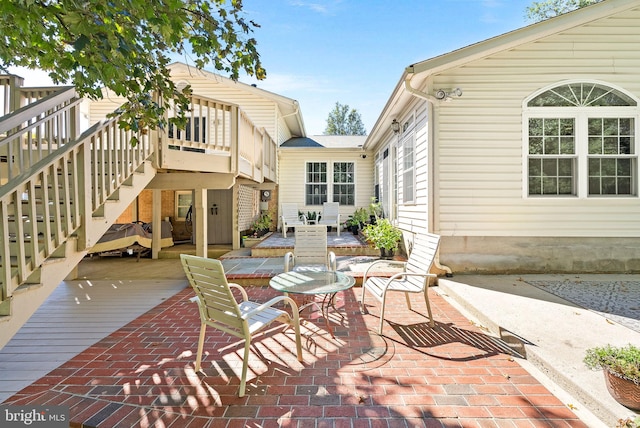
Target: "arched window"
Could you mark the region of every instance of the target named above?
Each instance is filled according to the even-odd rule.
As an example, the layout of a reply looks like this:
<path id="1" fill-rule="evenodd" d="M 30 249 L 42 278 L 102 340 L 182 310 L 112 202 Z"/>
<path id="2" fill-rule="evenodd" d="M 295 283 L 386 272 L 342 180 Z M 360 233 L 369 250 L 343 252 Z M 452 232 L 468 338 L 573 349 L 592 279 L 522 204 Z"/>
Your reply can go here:
<path id="1" fill-rule="evenodd" d="M 525 124 L 527 187 L 527 196 L 576 196 L 580 197 L 611 196 L 637 196 L 638 182 L 637 138 L 638 108 L 636 100 L 619 90 L 600 83 L 581 82 L 564 84 L 544 91 L 530 98 L 524 109 Z"/>

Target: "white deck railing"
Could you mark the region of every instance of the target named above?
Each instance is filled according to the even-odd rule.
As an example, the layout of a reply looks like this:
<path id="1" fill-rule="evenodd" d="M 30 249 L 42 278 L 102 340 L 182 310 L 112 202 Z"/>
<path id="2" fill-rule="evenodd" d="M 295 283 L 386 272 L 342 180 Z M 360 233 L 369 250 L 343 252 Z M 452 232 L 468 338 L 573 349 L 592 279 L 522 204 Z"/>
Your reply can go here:
<path id="1" fill-rule="evenodd" d="M 95 231 L 89 230 L 91 217 L 104 217 L 104 204 L 150 160 L 155 159 L 157 168 L 170 168 L 203 172 L 229 173 L 261 182 L 265 177 L 275 181 L 277 144 L 263 128 L 259 128 L 234 104 L 193 96 L 188 125 L 185 130 L 170 129 L 138 134 L 138 144 L 132 146 L 130 142 L 133 133 L 120 130 L 117 118 L 98 123 L 79 136 L 80 100 L 73 88 L 15 88 L 16 80 L 3 79 L 0 75 L 0 85 L 8 111 L 23 106 L 0 118 L 0 244 L 0 316 L 10 314 L 10 299 L 18 287 L 40 281 L 39 268 L 48 258 L 62 258 L 68 241 L 74 237 L 77 251 L 82 251 L 96 243 Z"/>
<path id="2" fill-rule="evenodd" d="M 162 154 L 158 167 L 172 169 L 189 169 L 198 164 L 196 170 L 234 174 L 260 181 L 265 177 L 263 170 L 268 172 L 266 177 L 275 181 L 277 144 L 265 130 L 256 126 L 246 114 L 236 105 L 204 97 L 192 96 L 186 130 L 179 130 L 169 127 L 162 141 L 161 150 Z M 209 162 L 203 154 L 226 157 L 228 161 L 222 164 Z M 174 152 L 186 152 L 184 157 Z M 184 159 L 191 157 L 190 162 Z M 199 154 L 196 158 L 194 153 Z"/>
<path id="3" fill-rule="evenodd" d="M 62 88 L 37 101 L 33 102 L 32 93 L 28 94 L 30 98 L 23 98 L 23 103 L 32 102 L 5 116 L 0 119 L 0 185 L 6 184 L 15 177 L 28 170 L 42 159 L 77 138 L 79 131 L 79 105 L 81 101 L 76 95 L 76 91 L 72 88 Z"/>
<path id="4" fill-rule="evenodd" d="M 78 101 L 74 89 L 65 89 L 21 109 L 0 120 L 0 132 L 5 135 L 0 141 L 0 152 L 5 158 L 2 164 L 0 194 L 0 234 L 3 238 L 0 244 L 0 315 L 7 315 L 8 307 L 7 302 L 18 286 L 39 281 L 34 275 L 45 260 L 51 257 L 63 257 L 61 250 L 70 237 L 77 236 L 77 250 L 82 251 L 88 247 L 88 218 L 99 215 L 107 199 L 140 168 L 153 152 L 147 135 L 140 135 L 138 144 L 134 147 L 129 142 L 133 134 L 118 129 L 117 118 L 96 125 L 77 137 Z"/>

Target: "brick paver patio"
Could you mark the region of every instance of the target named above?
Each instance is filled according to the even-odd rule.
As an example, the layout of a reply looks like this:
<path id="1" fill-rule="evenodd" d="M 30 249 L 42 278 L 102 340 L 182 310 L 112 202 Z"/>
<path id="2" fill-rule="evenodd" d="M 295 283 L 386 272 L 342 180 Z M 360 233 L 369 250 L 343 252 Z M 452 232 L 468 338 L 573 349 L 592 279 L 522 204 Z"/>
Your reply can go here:
<path id="1" fill-rule="evenodd" d="M 186 289 L 107 337 L 9 399 L 4 404 L 46 404 L 70 406 L 72 427 L 477 427 L 586 427 L 567 406 L 554 396 L 518 363 L 519 357 L 502 342 L 479 329 L 430 289 L 436 327 L 432 329 L 421 314 L 425 304 L 416 297 L 412 304 L 416 312 L 407 310 L 402 297 L 393 297 L 388 303 L 384 337 L 375 334 L 380 308 L 371 303 L 368 314 L 361 315 L 358 305 L 360 287 L 339 294 L 340 315 L 332 314 L 335 340 L 325 331 L 324 322 L 307 311 L 303 312 L 303 333 L 304 363 L 295 360 L 293 333 L 276 327 L 254 346 L 250 363 L 246 397 L 238 398 L 241 345 L 236 339 L 212 329 L 208 330 L 203 365 L 207 376 L 193 372 L 193 364 L 200 325 L 196 305 L 187 300 L 194 294 Z M 276 293 L 267 287 L 247 288 L 251 300 L 265 301 Z"/>

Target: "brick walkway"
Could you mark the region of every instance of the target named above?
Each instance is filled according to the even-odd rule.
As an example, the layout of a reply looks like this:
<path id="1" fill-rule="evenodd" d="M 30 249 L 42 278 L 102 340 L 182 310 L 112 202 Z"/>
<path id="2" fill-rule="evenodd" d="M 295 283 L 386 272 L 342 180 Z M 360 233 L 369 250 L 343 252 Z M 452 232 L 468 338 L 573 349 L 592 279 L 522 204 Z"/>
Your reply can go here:
<path id="1" fill-rule="evenodd" d="M 448 427 L 585 427 L 576 415 L 519 365 L 518 360 L 502 342 L 482 332 L 434 292 L 430 292 L 437 327 L 429 328 L 424 317 L 406 309 L 403 300 L 395 297 L 389 303 L 385 336 L 376 335 L 378 306 L 370 306 L 368 315 L 360 315 L 355 293 L 362 291 L 357 288 L 339 295 L 342 316 L 332 315 L 335 340 L 325 330 L 324 321 L 305 311 L 303 331 L 304 363 L 298 362 L 293 353 L 293 334 L 277 327 L 252 348 L 246 397 L 237 398 L 241 346 L 237 341 L 212 329 L 208 331 L 203 364 L 207 377 L 194 374 L 193 365 L 199 330 L 197 307 L 187 299 L 193 295 L 190 289 L 181 292 L 96 344 L 3 403 L 64 405 L 70 407 L 72 426 L 105 427 Z M 247 288 L 252 300 L 265 301 L 276 293 L 267 287 Z M 412 305 L 419 311 L 425 306 L 417 297 Z"/>

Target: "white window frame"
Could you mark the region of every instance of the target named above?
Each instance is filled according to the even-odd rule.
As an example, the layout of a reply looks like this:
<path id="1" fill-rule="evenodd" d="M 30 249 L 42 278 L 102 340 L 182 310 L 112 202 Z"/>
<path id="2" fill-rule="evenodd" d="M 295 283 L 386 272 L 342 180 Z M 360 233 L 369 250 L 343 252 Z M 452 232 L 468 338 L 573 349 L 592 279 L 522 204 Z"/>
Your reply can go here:
<path id="1" fill-rule="evenodd" d="M 310 206 L 322 206 L 324 202 L 329 201 L 329 193 L 330 185 L 329 180 L 331 176 L 331 172 L 329 168 L 331 164 L 326 161 L 305 161 L 304 178 L 304 185 L 305 205 Z M 309 164 L 325 164 L 325 172 L 326 178 L 324 182 L 312 182 L 308 180 L 309 176 Z M 309 203 L 308 185 L 324 185 L 325 190 L 323 202 L 322 194 L 320 194 L 320 199 L 319 203 L 315 203 L 317 201 L 313 201 L 314 203 Z"/>
<path id="2" fill-rule="evenodd" d="M 523 101 L 523 129 L 522 140 L 523 156 L 522 160 L 523 172 L 523 199 L 534 199 L 549 198 L 553 199 L 564 198 L 577 198 L 581 199 L 594 198 L 638 198 L 640 193 L 638 180 L 640 175 L 638 158 L 640 150 L 640 106 L 594 106 L 556 107 L 529 107 L 528 103 L 537 96 L 551 89 L 575 83 L 598 84 L 618 91 L 631 98 L 637 102 L 637 98 L 622 89 L 608 83 L 596 81 L 575 80 L 557 83 L 540 90 Z M 533 118 L 573 118 L 575 129 L 575 161 L 574 182 L 575 194 L 567 195 L 529 195 L 529 120 Z M 631 158 L 634 165 L 632 188 L 632 195 L 589 195 L 589 178 L 588 163 L 589 157 L 601 157 L 596 155 L 588 155 L 588 118 L 632 118 L 634 122 L 633 155 L 615 155 L 616 158 Z"/>
<path id="3" fill-rule="evenodd" d="M 356 180 L 357 176 L 356 171 L 356 163 L 353 161 L 346 160 L 342 161 L 336 161 L 332 162 L 331 166 L 332 170 L 331 179 L 332 177 L 331 186 L 331 198 L 334 202 L 338 202 L 342 205 L 347 206 L 355 206 L 355 201 L 357 200 L 356 189 Z M 335 181 L 336 173 L 336 164 L 350 164 L 352 167 L 352 171 L 353 179 L 351 182 Z M 343 193 L 338 194 L 335 191 L 336 186 L 350 186 L 352 189 L 352 196 L 353 200 L 352 203 L 344 203 L 338 199 Z"/>
<path id="4" fill-rule="evenodd" d="M 415 186 L 416 180 L 416 172 L 415 163 L 416 157 L 415 136 L 413 132 L 409 132 L 408 134 L 403 136 L 399 147 L 398 166 L 398 171 L 402 178 L 401 186 L 402 196 L 402 203 L 406 205 L 415 203 L 416 197 L 416 190 Z M 411 148 L 411 159 L 407 163 L 406 159 L 408 152 L 407 148 Z M 407 179 L 408 177 L 410 180 L 410 195 L 409 192 L 409 183 Z"/>
<path id="5" fill-rule="evenodd" d="M 193 195 L 192 191 L 175 191 L 175 208 L 174 213 L 176 220 L 185 220 L 188 209 L 191 208 Z"/>

